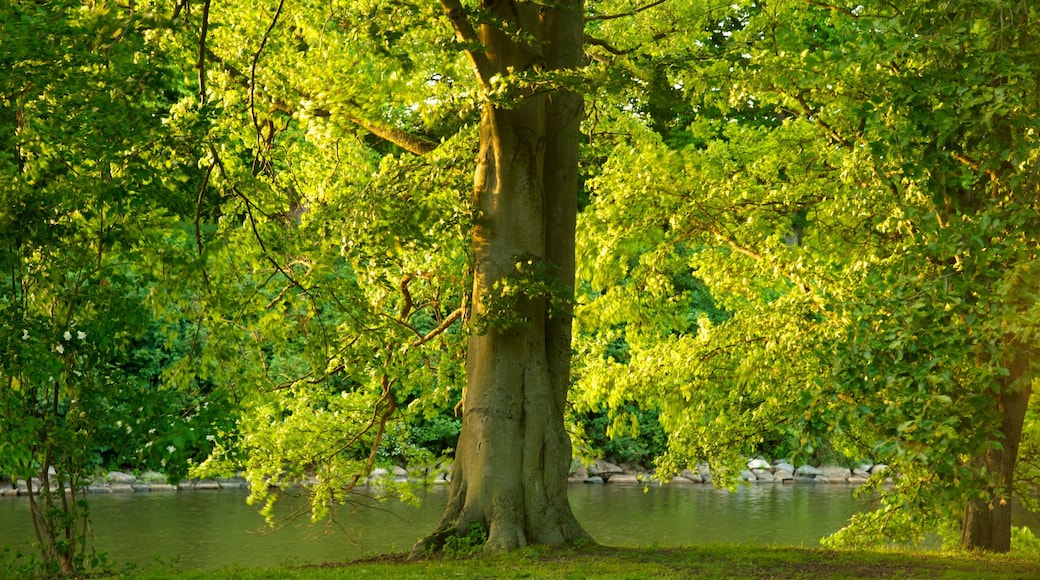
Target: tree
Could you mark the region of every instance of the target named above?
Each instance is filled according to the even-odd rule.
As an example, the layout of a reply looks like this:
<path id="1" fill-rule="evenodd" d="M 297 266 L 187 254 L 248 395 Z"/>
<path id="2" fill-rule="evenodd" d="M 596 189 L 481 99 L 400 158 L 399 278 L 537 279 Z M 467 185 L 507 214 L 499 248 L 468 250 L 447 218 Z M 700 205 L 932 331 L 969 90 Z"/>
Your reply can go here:
<path id="1" fill-rule="evenodd" d="M 706 20 L 704 29 L 721 31 L 704 49 L 712 59 L 691 57 L 670 69 L 669 85 L 683 88 L 689 108 L 673 109 L 672 120 L 695 115 L 684 131 L 673 126 L 662 143 L 610 164 L 593 185 L 596 198 L 587 218 L 605 224 L 580 231 L 622 233 L 622 241 L 592 238 L 593 249 L 612 244 L 591 263 L 592 292 L 580 313 L 652 322 L 625 328 L 632 358 L 625 366 L 604 357 L 595 340 L 587 343 L 582 383 L 590 399 L 642 397 L 662 404 L 662 423 L 671 433 L 671 452 L 663 464 L 674 469 L 707 457 L 718 468 L 731 464 L 777 428 L 808 452 L 826 446 L 851 459 L 874 457 L 900 471 L 893 492 L 882 494 L 882 510 L 854 518 L 843 540 L 911 539 L 943 522 L 958 522 L 963 547 L 1008 550 L 1011 476 L 1035 369 L 1028 354 L 1037 326 L 1035 295 L 1029 293 L 1037 261 L 1035 100 L 1035 40 L 1027 23 L 1034 9 L 1018 2 L 997 2 L 954 11 L 925 2 L 899 7 L 867 3 L 821 7 L 747 4 Z M 632 264 L 625 273 L 658 282 L 662 264 L 679 261 L 701 278 L 729 316 L 724 322 L 682 319 L 691 307 L 662 284 L 640 304 L 596 280 L 611 268 L 597 264 Z"/>
<path id="2" fill-rule="evenodd" d="M 570 543 L 588 537 L 571 514 L 565 491 L 572 450 L 563 424 L 569 382 L 571 317 L 568 302 L 573 294 L 575 218 L 577 207 L 579 126 L 582 100 L 572 91 L 532 92 L 524 89 L 512 102 L 483 104 L 474 197 L 475 221 L 473 235 L 474 261 L 473 316 L 487 319 L 486 327 L 469 338 L 463 420 L 448 506 L 436 532 L 419 546 L 435 543 L 446 533 L 463 534 L 475 523 L 488 530 L 487 548 L 512 549 L 531 543 Z M 459 41 L 471 44 L 468 53 L 481 86 L 492 87 L 496 77 L 542 71 L 565 71 L 580 65 L 583 15 L 581 2 L 565 2 L 551 7 L 530 3 L 484 2 L 487 21 L 475 32 L 458 2 L 443 2 Z"/>
<path id="3" fill-rule="evenodd" d="M 240 434 L 231 433 L 206 469 L 221 469 L 241 459 L 248 468 L 255 500 L 273 502 L 270 486 L 312 478 L 316 516 L 366 478 L 378 454 L 362 450 L 380 444 L 391 422 L 450 401 L 462 371 L 457 362 L 462 340 L 467 342 L 462 434 L 456 452 L 450 505 L 438 530 L 421 545 L 436 548 L 451 534 L 467 534 L 474 523 L 486 529 L 488 549 L 511 549 L 531 542 L 570 543 L 587 537 L 569 511 L 565 489 L 571 451 L 563 420 L 569 374 L 574 225 L 577 202 L 581 99 L 573 87 L 582 56 L 582 3 L 486 2 L 475 8 L 446 3 L 382 3 L 335 8 L 281 3 L 261 18 L 241 18 L 257 7 L 209 6 L 169 36 L 170 46 L 199 57 L 201 112 L 213 111 L 210 152 L 202 161 L 212 193 L 224 199 L 220 228 L 212 239 L 199 238 L 207 277 L 219 290 L 200 289 L 208 348 L 191 368 L 218 383 L 235 382 L 247 412 Z M 476 168 L 464 160 L 474 137 L 479 140 Z M 472 187 L 454 181 L 467 167 L 476 173 Z M 254 344 L 232 355 L 222 345 Z M 458 194 L 472 188 L 472 201 Z M 472 291 L 458 288 L 468 278 Z M 472 236 L 471 252 L 461 246 Z"/>
<path id="4" fill-rule="evenodd" d="M 144 464 L 164 465 L 173 478 L 185 472 L 192 429 L 200 426 L 197 389 L 164 392 L 130 368 L 131 351 L 154 319 L 146 300 L 148 287 L 163 279 L 163 270 L 184 267 L 185 236 L 176 219 L 186 208 L 182 187 L 193 175 L 175 164 L 184 143 L 162 130 L 162 119 L 178 92 L 166 56 L 145 40 L 148 22 L 109 7 L 59 2 L 47 4 L 6 3 L 0 11 L 0 33 L 6 39 L 0 57 L 5 73 L 0 81 L 0 262 L 0 385 L 0 473 L 26 481 L 33 525 L 45 575 L 72 575 L 101 563 L 91 546 L 85 488 L 107 459 L 132 457 Z"/>

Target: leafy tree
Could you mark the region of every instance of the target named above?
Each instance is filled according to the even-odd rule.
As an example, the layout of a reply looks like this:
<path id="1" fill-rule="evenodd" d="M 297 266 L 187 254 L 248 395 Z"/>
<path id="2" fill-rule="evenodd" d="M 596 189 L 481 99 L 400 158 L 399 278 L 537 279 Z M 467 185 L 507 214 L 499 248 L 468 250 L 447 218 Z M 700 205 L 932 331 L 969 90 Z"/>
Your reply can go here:
<path id="1" fill-rule="evenodd" d="M 163 277 L 164 267 L 182 267 L 187 232 L 178 227 L 177 214 L 184 209 L 183 187 L 192 173 L 176 166 L 179 137 L 162 131 L 162 120 L 177 93 L 166 57 L 147 42 L 146 24 L 116 7 L 57 2 L 46 4 L 6 2 L 0 10 L 0 34 L 5 38 L 0 58 L 5 73 L 0 81 L 0 228 L 0 281 L 0 382 L 0 472 L 27 481 L 33 524 L 45 574 L 73 574 L 99 562 L 89 546 L 89 521 L 83 492 L 90 476 L 107 461 L 150 453 L 174 475 L 185 470 L 187 439 L 195 424 L 178 417 L 196 415 L 197 391 L 164 392 L 125 364 L 153 317 L 146 301 L 147 288 Z"/>
<path id="2" fill-rule="evenodd" d="M 1030 351 L 1037 325 L 1034 285 L 1037 257 L 1036 105 L 1034 8 L 1019 2 L 993 2 L 955 10 L 924 1 L 903 6 L 861 2 L 808 7 L 795 3 L 733 5 L 706 18 L 701 30 L 722 32 L 693 45 L 682 65 L 669 68 L 668 87 L 685 92 L 687 102 L 672 112 L 676 120 L 698 111 L 682 139 L 651 120 L 620 114 L 614 124 L 636 134 L 643 146 L 612 158 L 595 179 L 583 246 L 594 291 L 581 312 L 630 321 L 625 330 L 631 358 L 624 364 L 603 356 L 602 341 L 584 344 L 582 390 L 588 400 L 658 400 L 671 447 L 662 464 L 675 470 L 698 458 L 709 458 L 724 476 L 770 432 L 785 431 L 807 452 L 830 445 L 852 460 L 869 457 L 891 464 L 900 475 L 878 512 L 856 517 L 845 540 L 910 539 L 942 522 L 959 521 L 963 547 L 1006 551 L 1009 545 L 1011 480 L 1035 367 Z M 669 333 L 689 307 L 661 273 L 662 259 L 675 259 L 681 246 L 697 248 L 686 262 L 730 316 L 720 324 L 705 317 Z M 638 301 L 626 300 L 617 276 L 659 281 Z"/>

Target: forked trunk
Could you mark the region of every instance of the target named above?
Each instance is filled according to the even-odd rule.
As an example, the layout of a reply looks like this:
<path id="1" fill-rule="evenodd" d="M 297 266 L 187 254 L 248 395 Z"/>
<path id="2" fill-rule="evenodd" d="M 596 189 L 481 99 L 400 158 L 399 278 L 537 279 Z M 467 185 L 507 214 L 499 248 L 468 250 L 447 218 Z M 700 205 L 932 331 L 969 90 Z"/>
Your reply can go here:
<path id="1" fill-rule="evenodd" d="M 961 524 L 961 546 L 966 549 L 993 552 L 1009 552 L 1011 548 L 1011 507 L 1013 478 L 1023 429 L 1024 420 L 1031 392 L 1032 375 L 1029 371 L 1029 353 L 1014 340 L 1010 340 L 1012 352 L 1007 363 L 1009 375 L 1005 377 L 1002 391 L 994 395 L 1002 417 L 1000 446 L 989 450 L 978 460 L 978 465 L 986 470 L 989 478 L 983 495 L 968 504 Z"/>
<path id="2" fill-rule="evenodd" d="M 486 550 L 509 550 L 531 543 L 560 544 L 588 538 L 573 516 L 567 498 L 567 479 L 572 449 L 563 422 L 569 380 L 571 321 L 569 312 L 560 312 L 545 294 L 523 289 L 511 304 L 507 323 L 496 319 L 492 295 L 501 295 L 502 285 L 518 274 L 517 261 L 531 262 L 539 272 L 549 272 L 573 294 L 578 142 L 581 102 L 579 95 L 559 90 L 544 94 L 523 90 L 506 108 L 489 103 L 483 106 L 474 198 L 475 220 L 473 239 L 475 266 L 472 313 L 478 328 L 469 339 L 462 430 L 457 448 L 448 504 L 436 531 L 417 545 L 415 550 L 436 549 L 451 535 L 466 535 L 475 523 L 487 531 Z M 580 58 L 582 17 L 580 2 L 561 2 L 554 8 L 532 3 L 484 0 L 484 5 L 507 32 L 489 23 L 480 27 L 480 38 L 493 69 L 500 74 L 575 66 Z"/>

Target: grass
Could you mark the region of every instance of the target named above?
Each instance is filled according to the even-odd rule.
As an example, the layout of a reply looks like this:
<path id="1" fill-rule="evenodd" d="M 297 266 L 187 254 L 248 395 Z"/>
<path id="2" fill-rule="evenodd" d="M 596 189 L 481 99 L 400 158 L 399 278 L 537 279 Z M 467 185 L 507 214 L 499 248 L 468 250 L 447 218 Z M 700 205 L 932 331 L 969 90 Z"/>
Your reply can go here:
<path id="1" fill-rule="evenodd" d="M 834 551 L 819 549 L 721 545 L 684 548 L 626 548 L 590 547 L 581 549 L 532 547 L 501 555 L 480 555 L 463 558 L 435 558 L 409 561 L 404 555 L 390 555 L 343 564 L 265 569 L 224 569 L 212 571 L 184 571 L 142 570 L 126 577 L 138 579 L 323 579 L 383 578 L 406 579 L 452 578 L 469 579 L 496 578 L 570 579 L 589 578 L 629 579 L 706 578 L 748 578 L 752 579 L 795 578 L 933 578 L 1040 579 L 1040 562 L 1013 556 L 975 555 L 896 551 Z"/>

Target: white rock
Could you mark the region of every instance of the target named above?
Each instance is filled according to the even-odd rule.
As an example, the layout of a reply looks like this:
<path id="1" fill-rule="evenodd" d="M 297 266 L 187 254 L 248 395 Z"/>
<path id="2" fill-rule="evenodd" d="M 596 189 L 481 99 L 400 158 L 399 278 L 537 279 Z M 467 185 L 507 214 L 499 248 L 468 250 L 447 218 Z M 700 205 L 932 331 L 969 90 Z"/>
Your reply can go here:
<path id="1" fill-rule="evenodd" d="M 747 464 L 747 468 L 753 471 L 756 470 L 771 470 L 772 468 L 769 462 L 761 458 L 756 458 L 751 460 Z"/>
<path id="2" fill-rule="evenodd" d="M 700 474 L 694 471 L 689 469 L 682 470 L 681 476 L 689 480 L 694 483 L 703 483 L 703 479 Z"/>
<path id="3" fill-rule="evenodd" d="M 621 467 L 602 459 L 596 459 L 588 468 L 588 472 L 590 476 L 598 476 L 607 475 L 608 477 L 612 474 L 620 474 L 625 472 Z"/>
<path id="4" fill-rule="evenodd" d="M 751 469 L 752 473 L 756 476 L 757 480 L 761 482 L 770 482 L 775 480 L 774 474 L 768 469 Z"/>
<path id="5" fill-rule="evenodd" d="M 777 469 L 773 474 L 773 479 L 780 481 L 790 481 L 795 479 L 793 472 L 788 470 L 781 469 Z"/>
<path id="6" fill-rule="evenodd" d="M 739 479 L 743 481 L 754 482 L 758 481 L 757 476 L 752 472 L 748 470 L 742 470 L 739 475 Z"/>
<path id="7" fill-rule="evenodd" d="M 778 471 L 782 470 L 794 474 L 796 469 L 795 466 L 784 460 L 780 460 L 782 461 L 777 462 L 774 469 Z"/>
<path id="8" fill-rule="evenodd" d="M 845 480 L 852 476 L 851 470 L 846 467 L 838 466 L 824 466 L 820 468 L 820 474 L 827 478 L 833 483 L 846 481 Z"/>
<path id="9" fill-rule="evenodd" d="M 802 465 L 794 471 L 795 475 L 798 475 L 810 477 L 823 474 L 822 473 L 819 468 L 809 465 Z"/>
<path id="10" fill-rule="evenodd" d="M 872 475 L 879 472 L 882 472 L 888 469 L 888 465 L 884 464 L 874 464 L 870 469 L 870 474 Z"/>
<path id="11" fill-rule="evenodd" d="M 115 483 L 126 484 L 130 484 L 136 481 L 136 477 L 126 473 L 118 471 L 111 471 L 106 474 L 106 480 Z"/>

